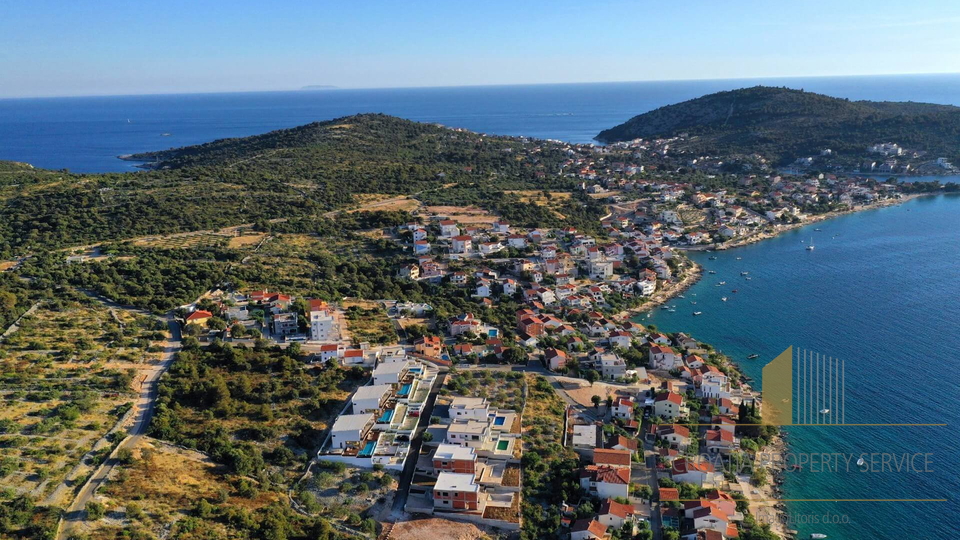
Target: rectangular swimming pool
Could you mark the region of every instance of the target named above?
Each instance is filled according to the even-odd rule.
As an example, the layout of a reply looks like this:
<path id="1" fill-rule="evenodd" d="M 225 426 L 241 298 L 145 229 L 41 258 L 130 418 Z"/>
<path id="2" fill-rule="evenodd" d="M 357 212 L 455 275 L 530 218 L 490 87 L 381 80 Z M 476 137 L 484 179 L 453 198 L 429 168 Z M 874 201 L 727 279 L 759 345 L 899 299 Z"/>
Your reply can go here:
<path id="1" fill-rule="evenodd" d="M 368 441 L 358 455 L 360 457 L 368 457 L 372 455 L 375 449 L 376 445 L 376 441 Z"/>
<path id="2" fill-rule="evenodd" d="M 505 440 L 499 440 L 497 444 L 497 449 L 498 451 L 502 451 L 507 450 L 507 449 L 509 445 L 509 441 Z"/>
<path id="3" fill-rule="evenodd" d="M 406 384 L 402 385 L 400 389 L 397 393 L 398 396 L 405 396 L 409 395 L 412 386 L 411 382 Z"/>
<path id="4" fill-rule="evenodd" d="M 392 419 L 394 414 L 394 410 L 390 409 L 392 410 L 387 410 L 382 414 L 378 420 L 378 423 L 389 423 Z"/>
<path id="5" fill-rule="evenodd" d="M 505 417 L 501 416 L 497 416 L 494 420 L 494 425 L 497 426 L 503 426 L 505 422 Z"/>

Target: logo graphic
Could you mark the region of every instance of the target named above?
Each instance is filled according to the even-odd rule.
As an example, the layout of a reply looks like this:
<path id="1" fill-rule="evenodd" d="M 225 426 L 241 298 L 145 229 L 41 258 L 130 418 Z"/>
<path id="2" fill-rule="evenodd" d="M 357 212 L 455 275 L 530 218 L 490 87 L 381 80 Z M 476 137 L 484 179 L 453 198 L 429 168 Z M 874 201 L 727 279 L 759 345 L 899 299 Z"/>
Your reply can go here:
<path id="1" fill-rule="evenodd" d="M 762 369 L 762 391 L 763 405 L 760 416 L 764 422 L 774 425 L 835 425 L 844 424 L 845 416 L 845 361 L 790 346 Z"/>

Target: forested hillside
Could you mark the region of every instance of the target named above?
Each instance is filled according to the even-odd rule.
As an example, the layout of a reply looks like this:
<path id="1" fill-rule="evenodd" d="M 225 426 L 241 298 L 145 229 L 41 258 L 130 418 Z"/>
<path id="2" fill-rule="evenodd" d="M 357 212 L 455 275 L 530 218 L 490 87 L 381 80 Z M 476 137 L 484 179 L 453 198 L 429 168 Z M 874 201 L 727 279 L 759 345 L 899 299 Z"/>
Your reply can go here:
<path id="1" fill-rule="evenodd" d="M 712 94 L 658 109 L 634 117 L 622 124 L 601 132 L 596 138 L 607 143 L 638 138 L 669 137 L 687 134 L 682 147 L 698 154 L 723 155 L 758 153 L 781 162 L 788 162 L 802 156 L 817 155 L 823 149 L 829 148 L 838 153 L 862 156 L 869 145 L 891 141 L 908 148 L 951 158 L 960 156 L 960 107 L 908 102 L 851 101 L 798 90 L 760 86 Z"/>
<path id="2" fill-rule="evenodd" d="M 480 190 L 537 189 L 570 189 L 575 183 L 554 174 L 565 157 L 562 144 L 505 137 L 492 137 L 370 113 L 245 138 L 221 140 L 202 145 L 134 156 L 151 162 L 153 170 L 121 174 L 78 174 L 38 170 L 23 164 L 5 163 L 0 166 L 0 260 L 43 248 L 58 248 L 147 235 L 208 229 L 272 219 L 310 216 L 352 204 L 357 193 L 414 194 L 458 185 L 466 186 L 465 197 Z M 496 202 L 484 197 L 485 206 L 494 211 Z M 519 150 L 537 145 L 536 153 Z"/>

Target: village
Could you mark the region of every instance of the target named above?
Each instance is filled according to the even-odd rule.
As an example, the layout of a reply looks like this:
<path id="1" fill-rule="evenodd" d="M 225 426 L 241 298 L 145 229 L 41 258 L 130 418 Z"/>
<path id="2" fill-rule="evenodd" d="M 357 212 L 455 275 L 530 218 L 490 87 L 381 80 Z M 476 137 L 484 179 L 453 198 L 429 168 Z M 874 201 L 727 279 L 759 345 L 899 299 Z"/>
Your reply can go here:
<path id="1" fill-rule="evenodd" d="M 682 198 L 690 186 L 636 182 L 604 183 L 622 190 L 653 190 L 654 195 L 626 204 L 620 196 L 603 222 L 603 239 L 568 229 L 522 229 L 500 220 L 466 224 L 446 215 L 429 215 L 383 232 L 410 253 L 410 261 L 395 270 L 400 278 L 467 290 L 477 308 L 448 319 L 436 319 L 430 305 L 386 300 L 377 303 L 403 338 L 387 345 L 351 339 L 346 309 L 333 303 L 266 291 L 216 291 L 183 316 L 190 335 L 250 344 L 257 337 L 300 352 L 311 362 L 369 369 L 369 384 L 357 388 L 330 429 L 316 457 L 319 463 L 339 462 L 354 468 L 388 470 L 400 476 L 392 510 L 408 516 L 430 515 L 504 531 L 517 531 L 521 524 L 524 441 L 521 410 L 493 406 L 486 398 L 452 393 L 450 379 L 462 371 L 529 372 L 544 376 L 566 403 L 562 442 L 580 458 L 580 498 L 563 503 L 559 531 L 574 540 L 642 537 L 706 539 L 738 538 L 738 525 L 752 513 L 770 517 L 771 486 L 766 470 L 748 465 L 754 453 L 771 440 L 756 427 L 737 427 L 758 419 L 759 397 L 724 356 L 685 334 L 666 335 L 629 319 L 632 308 L 682 292 L 682 285 L 699 270 L 681 252 L 699 244 L 721 248 L 725 240 L 805 218 L 796 205 L 761 214 L 738 205 L 735 197 L 722 191 L 694 194 L 692 207 L 705 217 L 695 228 L 685 225 L 686 209 L 661 205 Z M 770 200 L 808 202 L 822 192 L 865 201 L 893 195 L 854 183 L 813 180 L 777 180 Z M 499 326 L 484 316 L 504 300 L 521 304 L 510 327 Z M 407 317 L 424 322 L 414 337 L 402 323 Z M 606 188 L 594 183 L 587 191 L 602 193 Z M 771 530 L 785 533 L 773 519 Z"/>

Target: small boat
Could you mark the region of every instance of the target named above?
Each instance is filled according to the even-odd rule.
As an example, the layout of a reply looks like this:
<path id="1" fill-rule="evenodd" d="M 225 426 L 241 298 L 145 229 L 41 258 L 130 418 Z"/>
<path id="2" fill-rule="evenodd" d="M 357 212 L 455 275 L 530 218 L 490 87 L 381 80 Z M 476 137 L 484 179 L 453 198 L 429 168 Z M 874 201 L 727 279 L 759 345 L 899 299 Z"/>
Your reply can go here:
<path id="1" fill-rule="evenodd" d="M 161 133 L 162 138 L 163 137 L 167 137 L 172 136 L 170 135 L 172 134 L 164 132 L 166 133 Z"/>
<path id="2" fill-rule="evenodd" d="M 830 410 L 831 409 L 825 408 L 819 411 L 820 414 L 829 414 Z"/>
<path id="3" fill-rule="evenodd" d="M 695 301 L 691 301 L 692 306 L 693 305 L 695 305 L 698 303 Z"/>
<path id="4" fill-rule="evenodd" d="M 807 245 L 805 249 L 811 251 L 815 249 L 812 238 L 811 239 L 811 243 L 808 245 Z"/>
<path id="5" fill-rule="evenodd" d="M 858 459 L 856 463 L 859 466 L 863 466 L 865 462 L 863 458 L 862 457 Z"/>
<path id="6" fill-rule="evenodd" d="M 715 256 L 711 256 L 710 255 L 709 260 L 717 260 L 717 257 Z"/>
<path id="7" fill-rule="evenodd" d="M 820 228 L 816 228 L 814 229 L 816 232 L 820 232 L 821 230 Z"/>
<path id="8" fill-rule="evenodd" d="M 755 359 L 759 357 L 759 354 L 752 354 L 747 357 L 749 359 Z"/>
<path id="9" fill-rule="evenodd" d="M 813 539 L 823 539 L 827 538 L 827 534 L 817 533 L 811 533 L 810 538 Z"/>
<path id="10" fill-rule="evenodd" d="M 707 272 L 710 274 L 716 274 L 716 271 L 711 270 Z"/>
<path id="11" fill-rule="evenodd" d="M 676 311 L 676 309 L 672 308 L 668 309 L 668 312 L 673 313 L 677 312 Z"/>
<path id="12" fill-rule="evenodd" d="M 736 257 L 736 260 L 742 260 L 742 257 Z"/>
<path id="13" fill-rule="evenodd" d="M 702 312 L 700 311 L 697 311 L 693 312 L 694 317 L 695 316 L 698 316 L 702 314 Z"/>
<path id="14" fill-rule="evenodd" d="M 750 277 L 746 277 L 747 280 L 752 280 L 752 278 Z"/>
<path id="15" fill-rule="evenodd" d="M 749 275 L 749 272 L 747 271 L 742 271 L 740 274 L 741 276 L 745 276 Z"/>
<path id="16" fill-rule="evenodd" d="M 803 465 L 795 464 L 790 467 L 790 470 L 802 470 L 802 466 Z"/>
<path id="17" fill-rule="evenodd" d="M 727 297 L 723 297 L 720 299 L 724 302 L 725 302 L 729 299 Z"/>
<path id="18" fill-rule="evenodd" d="M 737 293 L 738 291 L 738 289 L 734 289 L 733 288 L 732 293 Z"/>
<path id="19" fill-rule="evenodd" d="M 678 295 L 678 298 L 684 298 L 686 297 L 682 294 Z"/>
<path id="20" fill-rule="evenodd" d="M 720 285 L 724 285 L 727 283 L 724 281 L 720 281 L 719 283 Z"/>

